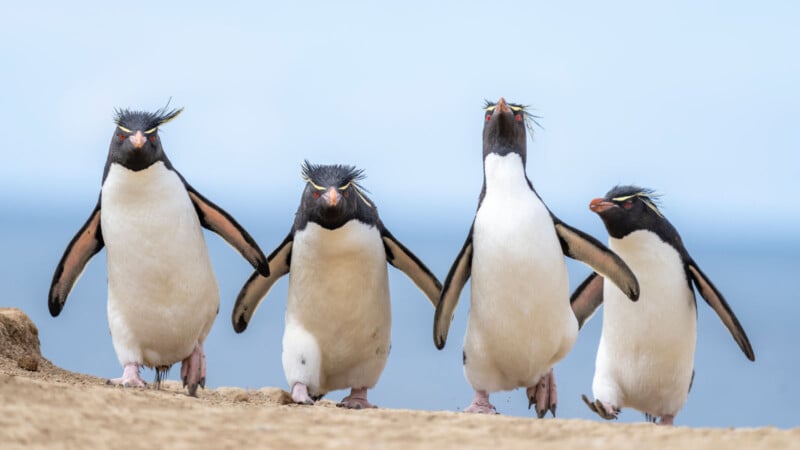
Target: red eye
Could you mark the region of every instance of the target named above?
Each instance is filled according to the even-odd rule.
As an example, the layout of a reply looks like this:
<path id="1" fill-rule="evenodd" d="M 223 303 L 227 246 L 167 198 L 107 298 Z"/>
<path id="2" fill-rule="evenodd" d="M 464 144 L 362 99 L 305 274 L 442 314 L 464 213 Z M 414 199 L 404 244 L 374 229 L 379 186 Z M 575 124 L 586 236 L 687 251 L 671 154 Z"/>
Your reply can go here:
<path id="1" fill-rule="evenodd" d="M 488 123 L 491 119 L 491 116 L 492 115 L 488 114 L 486 116 L 486 120 Z"/>
<path id="2" fill-rule="evenodd" d="M 120 141 L 123 141 L 125 139 L 125 135 L 123 134 L 119 134 L 118 137 Z"/>
<path id="3" fill-rule="evenodd" d="M 625 209 L 631 209 L 633 205 L 632 201 L 631 200 L 627 200 L 623 205 Z"/>
<path id="4" fill-rule="evenodd" d="M 151 135 L 149 138 L 150 142 L 154 142 L 156 141 L 156 137 L 155 135 Z"/>
<path id="5" fill-rule="evenodd" d="M 313 195 L 314 198 L 319 198 L 320 196 L 319 192 L 318 191 L 314 191 L 312 195 Z"/>
<path id="6" fill-rule="evenodd" d="M 515 116 L 515 120 L 519 122 L 522 121 L 522 118 L 521 114 L 517 113 Z"/>
<path id="7" fill-rule="evenodd" d="M 349 197 L 350 193 L 349 190 L 346 190 L 341 194 L 345 197 Z"/>

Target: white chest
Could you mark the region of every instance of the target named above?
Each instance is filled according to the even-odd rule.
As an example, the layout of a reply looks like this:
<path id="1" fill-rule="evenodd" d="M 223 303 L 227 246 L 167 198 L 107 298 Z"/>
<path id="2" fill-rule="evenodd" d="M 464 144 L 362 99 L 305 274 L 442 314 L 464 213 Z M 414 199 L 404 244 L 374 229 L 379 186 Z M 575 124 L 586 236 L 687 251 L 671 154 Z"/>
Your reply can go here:
<path id="1" fill-rule="evenodd" d="M 287 313 L 304 315 L 304 321 L 343 321 L 373 319 L 375 315 L 387 315 L 389 307 L 388 278 L 385 252 L 378 228 L 353 220 L 334 230 L 328 230 L 314 223 L 308 223 L 305 229 L 295 234 L 292 250 L 289 293 Z"/>
<path id="2" fill-rule="evenodd" d="M 552 219 L 545 205 L 528 186 L 521 160 L 516 153 L 504 156 L 490 155 L 485 159 L 486 193 L 476 216 L 473 231 L 473 244 L 474 252 L 472 273 L 473 281 L 473 301 L 476 297 L 492 296 L 497 297 L 497 293 L 508 292 L 510 297 L 518 297 L 522 293 L 549 299 L 555 297 L 562 301 L 567 294 L 568 284 L 562 251 L 556 235 Z"/>
<path id="3" fill-rule="evenodd" d="M 474 388 L 494 391 L 532 385 L 570 350 L 577 335 L 577 321 L 569 306 L 567 273 L 563 255 L 550 214 L 545 206 L 528 185 L 520 157 L 514 153 L 506 156 L 488 155 L 485 161 L 486 193 L 476 216 L 473 231 L 473 249 L 470 311 L 465 339 L 465 374 Z"/>
<path id="4" fill-rule="evenodd" d="M 622 239 L 609 239 L 609 247 L 619 255 L 629 266 L 636 276 L 642 291 L 638 302 L 631 302 L 611 283 L 604 283 L 604 322 L 609 321 L 623 328 L 626 335 L 636 331 L 651 338 L 672 336 L 677 340 L 694 334 L 696 316 L 693 292 L 689 286 L 680 255 L 673 247 L 663 241 L 655 234 L 648 231 L 641 230 L 631 233 Z"/>
<path id="5" fill-rule="evenodd" d="M 155 297 L 180 290 L 191 296 L 193 291 L 216 290 L 216 286 L 199 220 L 184 185 L 176 173 L 167 169 L 159 162 L 144 170 L 134 172 L 116 164 L 112 165 L 102 189 L 101 210 L 101 228 L 108 255 L 109 287 L 113 294 L 136 297 L 146 293 Z"/>
<path id="6" fill-rule="evenodd" d="M 109 325 L 116 350 L 121 362 L 131 361 L 152 365 L 168 365 L 185 357 L 208 334 L 219 304 L 219 294 L 198 217 L 179 175 L 157 162 L 149 168 L 135 172 L 113 163 L 103 185 L 101 203 L 101 229 L 107 251 Z"/>
<path id="7" fill-rule="evenodd" d="M 688 284 L 679 253 L 653 233 L 640 229 L 621 239 L 610 239 L 609 245 L 628 265 L 638 279 L 641 293 L 638 302 L 632 302 L 612 283 L 604 282 L 603 328 L 597 356 L 593 390 L 596 397 L 620 407 L 630 406 L 654 415 L 675 414 L 681 407 L 686 399 L 692 374 L 696 337 L 696 309 L 693 293 Z"/>
<path id="8" fill-rule="evenodd" d="M 303 230 L 296 233 L 293 242 L 282 359 L 289 383 L 300 380 L 321 392 L 355 386 L 373 386 L 383 369 L 388 354 L 391 331 L 391 314 L 386 256 L 378 228 L 354 220 L 335 230 L 327 230 L 311 222 Z"/>
<path id="9" fill-rule="evenodd" d="M 175 172 L 167 169 L 163 163 L 159 162 L 146 169 L 136 172 L 117 164 L 112 164 L 102 189 L 101 210 L 101 226 L 104 239 L 109 247 L 115 247 L 130 237 L 139 238 L 147 236 L 147 241 L 154 241 L 169 246 L 172 238 L 193 239 L 189 236 L 200 231 L 199 220 L 183 183 Z"/>

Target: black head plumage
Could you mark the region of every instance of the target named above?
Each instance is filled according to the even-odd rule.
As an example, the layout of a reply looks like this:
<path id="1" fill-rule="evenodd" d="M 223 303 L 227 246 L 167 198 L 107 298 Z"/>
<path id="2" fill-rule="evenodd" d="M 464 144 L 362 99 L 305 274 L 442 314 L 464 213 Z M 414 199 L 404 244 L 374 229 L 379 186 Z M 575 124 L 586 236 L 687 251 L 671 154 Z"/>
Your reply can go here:
<path id="1" fill-rule="evenodd" d="M 156 130 L 160 126 L 169 122 L 174 119 L 183 112 L 183 108 L 179 108 L 168 110 L 168 104 L 163 107 L 153 112 L 141 111 L 125 109 L 115 109 L 114 123 L 121 128 L 133 131 L 141 131 L 149 134 Z"/>
<path id="2" fill-rule="evenodd" d="M 593 199 L 590 205 L 590 209 L 598 214 L 603 221 L 611 237 L 621 238 L 637 230 L 646 230 L 656 233 L 666 242 L 670 242 L 677 247 L 682 245 L 677 232 L 660 210 L 660 195 L 656 194 L 654 190 L 633 185 L 617 185 L 607 192 L 604 198 Z"/>
<path id="3" fill-rule="evenodd" d="M 167 168 L 173 169 L 163 149 L 158 131 L 160 126 L 165 124 L 174 119 L 182 112 L 184 108 L 169 109 L 168 104 L 153 112 L 124 109 L 115 109 L 114 122 L 117 126 L 111 139 L 108 157 L 104 171 L 103 180 L 105 181 L 112 164 L 117 163 L 130 170 L 139 171 L 147 168 L 158 162 L 163 162 Z"/>
<path id="4" fill-rule="evenodd" d="M 354 219 L 370 225 L 376 224 L 378 220 L 377 211 L 372 202 L 364 193 L 366 189 L 359 182 L 365 178 L 363 170 L 347 165 L 315 165 L 306 160 L 302 166 L 302 176 L 306 184 L 295 219 L 295 230 L 304 229 L 308 222 L 313 222 L 327 229 L 335 229 Z"/>
<path id="5" fill-rule="evenodd" d="M 529 136 L 532 140 L 535 130 L 535 126 L 541 129 L 543 128 L 537 120 L 543 118 L 532 113 L 530 105 L 524 105 L 516 103 L 507 103 L 507 105 L 513 112 L 517 113 L 517 112 L 521 113 L 523 121 Z M 486 112 L 493 112 L 497 105 L 497 102 L 492 102 L 488 100 L 484 99 L 484 104 L 482 109 Z"/>
<path id="6" fill-rule="evenodd" d="M 607 192 L 605 198 L 613 201 L 619 203 L 629 200 L 638 199 L 653 212 L 660 217 L 664 217 L 659 208 L 661 196 L 652 189 L 631 185 L 617 185 Z"/>
<path id="7" fill-rule="evenodd" d="M 515 103 L 507 103 L 502 97 L 495 103 L 486 101 L 484 108 L 483 151 L 484 158 L 490 154 L 497 154 L 503 156 L 510 153 L 517 153 L 525 165 L 527 155 L 526 138 L 526 131 L 532 138 L 535 125 L 539 125 L 537 120 L 541 117 L 532 114 L 527 106 Z"/>
<path id="8" fill-rule="evenodd" d="M 327 187 L 333 186 L 338 187 L 352 184 L 362 191 L 367 191 L 359 182 L 365 179 L 364 171 L 353 166 L 336 164 L 337 165 L 317 165 L 311 163 L 305 159 L 301 168 L 302 178 L 306 181 L 315 185 Z"/>

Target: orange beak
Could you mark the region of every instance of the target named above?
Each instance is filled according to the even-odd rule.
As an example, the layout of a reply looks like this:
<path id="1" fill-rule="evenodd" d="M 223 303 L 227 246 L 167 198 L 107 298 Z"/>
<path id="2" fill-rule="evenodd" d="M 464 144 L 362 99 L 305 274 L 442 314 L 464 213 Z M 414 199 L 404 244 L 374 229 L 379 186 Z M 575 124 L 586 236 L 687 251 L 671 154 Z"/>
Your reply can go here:
<path id="1" fill-rule="evenodd" d="M 327 200 L 329 207 L 335 207 L 338 203 L 340 196 L 336 188 L 334 187 L 330 187 L 323 196 Z"/>
<path id="2" fill-rule="evenodd" d="M 598 214 L 616 206 L 615 204 L 606 200 L 602 198 L 595 198 L 590 202 L 589 207 L 590 210 Z"/>
<path id="3" fill-rule="evenodd" d="M 136 134 L 130 136 L 129 138 L 133 144 L 134 148 L 138 149 L 142 147 L 146 141 L 146 139 L 141 131 L 137 131 Z"/>
<path id="4" fill-rule="evenodd" d="M 498 101 L 496 105 L 496 112 L 503 113 L 509 112 L 511 111 L 503 97 L 501 97 Z"/>

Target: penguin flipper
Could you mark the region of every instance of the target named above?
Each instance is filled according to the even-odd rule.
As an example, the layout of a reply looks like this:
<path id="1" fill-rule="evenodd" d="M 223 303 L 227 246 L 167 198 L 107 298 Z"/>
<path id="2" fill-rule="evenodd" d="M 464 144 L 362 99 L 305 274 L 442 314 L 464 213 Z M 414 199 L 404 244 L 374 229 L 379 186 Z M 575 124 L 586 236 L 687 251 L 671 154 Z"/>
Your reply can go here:
<path id="1" fill-rule="evenodd" d="M 409 250 L 401 243 L 380 223 L 380 231 L 386 253 L 387 261 L 393 266 L 405 273 L 427 297 L 435 308 L 438 304 L 442 289 L 441 283 L 431 271 Z"/>
<path id="2" fill-rule="evenodd" d="M 73 286 L 82 273 L 89 260 L 105 246 L 101 230 L 100 212 L 101 208 L 99 198 L 98 203 L 88 219 L 69 243 L 54 273 L 49 292 L 48 303 L 50 313 L 54 317 L 59 315 Z"/>
<path id="3" fill-rule="evenodd" d="M 185 184 L 188 193 L 197 213 L 202 226 L 218 234 L 244 257 L 256 270 L 260 275 L 269 276 L 269 270 L 267 259 L 255 241 L 245 229 L 231 216 L 221 208 L 204 197 L 189 185 Z"/>
<path id="4" fill-rule="evenodd" d="M 754 352 L 747 336 L 743 328 L 735 315 L 723 296 L 699 268 L 693 260 L 689 260 L 686 265 L 691 278 L 701 295 L 709 306 L 715 311 L 723 323 L 728 329 L 735 340 L 747 358 L 753 362 L 755 359 Z"/>
<path id="5" fill-rule="evenodd" d="M 581 231 L 571 227 L 553 217 L 556 232 L 559 238 L 564 254 L 569 257 L 583 262 L 590 266 L 594 271 L 611 280 L 618 287 L 633 301 L 638 300 L 640 290 L 638 282 L 634 274 L 624 261 L 615 253 L 593 237 Z"/>
<path id="6" fill-rule="evenodd" d="M 256 270 L 248 279 L 238 294 L 232 313 L 232 322 L 234 330 L 238 333 L 243 332 L 247 327 L 255 311 L 272 286 L 277 280 L 290 271 L 290 264 L 293 241 L 293 233 L 290 233 L 285 239 L 268 257 L 269 275 L 265 277 Z"/>
<path id="7" fill-rule="evenodd" d="M 471 274 L 473 247 L 472 237 L 473 231 L 471 226 L 469 234 L 461 250 L 455 260 L 448 274 L 435 312 L 433 332 L 434 342 L 438 349 L 444 348 L 452 319 L 462 290 Z"/>
<path id="8" fill-rule="evenodd" d="M 581 283 L 571 296 L 570 301 L 573 311 L 578 321 L 579 329 L 590 319 L 601 305 L 603 301 L 603 277 L 599 276 L 597 272 L 593 272 Z"/>

